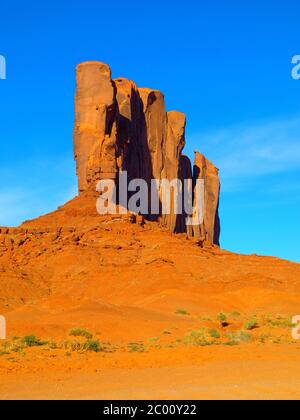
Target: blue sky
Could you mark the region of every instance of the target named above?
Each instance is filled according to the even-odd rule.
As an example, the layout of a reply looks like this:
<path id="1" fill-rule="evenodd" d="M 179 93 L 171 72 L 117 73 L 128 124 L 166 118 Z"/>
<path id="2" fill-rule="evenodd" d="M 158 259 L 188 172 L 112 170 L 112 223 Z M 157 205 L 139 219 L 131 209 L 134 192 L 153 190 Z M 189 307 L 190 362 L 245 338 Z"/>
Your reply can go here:
<path id="1" fill-rule="evenodd" d="M 5 2 L 1 5 L 0 24 L 0 54 L 7 58 L 7 81 L 0 80 L 1 163 L 0 172 L 0 225 L 17 225 L 22 221 L 52 210 L 76 194 L 75 166 L 73 161 L 72 136 L 74 114 L 73 100 L 75 84 L 75 65 L 81 61 L 98 60 L 110 64 L 115 77 L 124 76 L 132 79 L 141 87 L 154 87 L 164 92 L 168 110 L 175 109 L 185 112 L 188 120 L 186 153 L 192 156 L 195 149 L 205 153 L 220 169 L 222 188 L 220 212 L 222 224 L 221 246 L 236 252 L 272 255 L 300 262 L 299 247 L 300 227 L 299 220 L 300 187 L 300 81 L 291 78 L 291 58 L 300 53 L 300 1 L 189 1 L 124 1 L 104 2 L 91 0 L 64 2 L 54 0 L 50 2 L 18 1 Z"/>

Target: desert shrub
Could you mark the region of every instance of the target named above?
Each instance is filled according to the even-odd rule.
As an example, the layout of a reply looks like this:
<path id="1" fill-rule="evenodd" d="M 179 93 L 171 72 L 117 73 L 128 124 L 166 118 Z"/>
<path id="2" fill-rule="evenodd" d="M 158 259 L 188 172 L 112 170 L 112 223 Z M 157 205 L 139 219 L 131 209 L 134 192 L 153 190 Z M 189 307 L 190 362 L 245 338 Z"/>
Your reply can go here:
<path id="1" fill-rule="evenodd" d="M 221 337 L 220 333 L 216 330 L 215 329 L 211 329 L 209 332 L 209 333 L 211 337 L 216 339 L 220 339 Z"/>
<path id="2" fill-rule="evenodd" d="M 258 322 L 254 320 L 251 320 L 245 323 L 245 329 L 248 330 L 253 330 L 259 328 L 259 326 Z"/>
<path id="3" fill-rule="evenodd" d="M 104 350 L 101 345 L 99 341 L 100 340 L 87 339 L 86 341 L 78 340 L 68 341 L 64 341 L 62 344 L 61 348 L 62 348 L 68 352 L 83 352 L 88 351 L 97 353 Z"/>
<path id="4" fill-rule="evenodd" d="M 274 319 L 273 319 L 270 317 L 265 318 L 265 321 L 268 326 L 272 328 L 291 328 L 295 325 L 292 324 L 291 318 L 286 316 L 279 315 Z"/>
<path id="5" fill-rule="evenodd" d="M 75 337 L 83 337 L 87 339 L 92 339 L 93 337 L 93 335 L 88 331 L 84 329 L 80 328 L 74 328 L 70 330 L 69 335 Z"/>
<path id="6" fill-rule="evenodd" d="M 48 345 L 51 350 L 55 350 L 59 348 L 58 344 L 53 341 L 52 341 L 48 343 Z"/>
<path id="7" fill-rule="evenodd" d="M 224 345 L 227 346 L 237 346 L 239 343 L 238 342 L 234 340 L 232 340 L 225 342 Z"/>
<path id="8" fill-rule="evenodd" d="M 227 316 L 223 313 L 219 313 L 218 316 L 218 320 L 221 322 L 226 322 L 227 320 Z"/>
<path id="9" fill-rule="evenodd" d="M 86 351 L 96 352 L 97 353 L 101 351 L 101 348 L 99 340 L 95 340 L 89 339 L 84 343 L 83 348 Z"/>
<path id="10" fill-rule="evenodd" d="M 22 343 L 23 343 L 25 347 L 34 347 L 43 346 L 47 344 L 47 342 L 43 341 L 42 341 L 35 336 L 33 335 L 29 335 L 31 336 L 26 336 L 22 339 Z"/>
<path id="11" fill-rule="evenodd" d="M 232 343 L 239 344 L 243 342 L 249 342 L 251 339 L 251 334 L 245 331 L 241 330 L 241 331 L 235 333 L 231 332 L 227 334 L 228 340 L 229 338 L 229 343 Z M 228 343 L 225 344 L 229 345 Z"/>
<path id="12" fill-rule="evenodd" d="M 223 313 L 219 313 L 217 318 L 220 322 L 221 326 L 225 328 L 225 327 L 229 326 L 227 315 L 226 315 Z"/>
<path id="13" fill-rule="evenodd" d="M 176 310 L 176 315 L 179 315 L 186 316 L 190 315 L 188 311 L 184 309 L 180 308 Z"/>
<path id="14" fill-rule="evenodd" d="M 62 344 L 62 348 L 66 350 L 68 350 L 74 352 L 79 352 L 83 350 L 83 343 L 77 340 L 73 340 L 75 341 L 64 341 Z"/>
<path id="15" fill-rule="evenodd" d="M 138 352 L 142 353 L 145 352 L 145 347 L 143 343 L 142 342 L 138 342 L 136 343 L 130 343 L 129 342 L 128 347 L 131 352 Z"/>
<path id="16" fill-rule="evenodd" d="M 213 344 L 212 342 L 208 340 L 204 329 L 199 329 L 201 330 L 196 330 L 192 331 L 186 336 L 185 341 L 184 339 L 185 344 L 197 346 L 208 346 Z"/>

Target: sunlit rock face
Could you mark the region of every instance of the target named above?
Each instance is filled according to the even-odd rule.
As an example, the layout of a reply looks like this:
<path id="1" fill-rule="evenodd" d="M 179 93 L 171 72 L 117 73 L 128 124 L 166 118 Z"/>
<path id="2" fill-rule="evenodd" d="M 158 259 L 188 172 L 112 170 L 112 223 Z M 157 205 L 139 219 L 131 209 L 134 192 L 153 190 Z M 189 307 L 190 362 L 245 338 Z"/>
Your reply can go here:
<path id="1" fill-rule="evenodd" d="M 166 111 L 164 96 L 160 91 L 146 88 L 138 88 L 134 82 L 125 78 L 112 79 L 109 66 L 100 62 L 86 62 L 78 65 L 76 71 L 75 117 L 74 136 L 74 150 L 77 172 L 79 193 L 95 189 L 98 181 L 102 179 L 117 180 L 119 171 L 128 171 L 128 181 L 138 178 L 144 179 L 150 187 L 151 179 L 162 180 L 191 179 L 194 186 L 197 179 L 204 179 L 205 190 L 204 223 L 197 226 L 186 226 L 186 213 L 178 215 L 171 204 L 171 214 L 159 215 L 154 218 L 173 233 L 186 232 L 202 241 L 207 241 L 219 245 L 220 225 L 218 211 L 220 187 L 218 171 L 204 156 L 197 152 L 193 171 L 190 159 L 182 154 L 185 143 L 185 135 L 186 117 L 183 113 L 175 111 Z M 161 192 L 157 192 L 161 200 Z"/>

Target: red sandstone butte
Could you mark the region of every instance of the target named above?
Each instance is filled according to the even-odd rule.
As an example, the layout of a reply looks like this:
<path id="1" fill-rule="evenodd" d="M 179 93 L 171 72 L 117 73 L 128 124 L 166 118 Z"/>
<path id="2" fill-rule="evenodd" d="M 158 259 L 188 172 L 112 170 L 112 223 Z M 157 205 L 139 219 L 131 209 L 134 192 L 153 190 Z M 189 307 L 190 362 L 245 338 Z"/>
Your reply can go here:
<path id="1" fill-rule="evenodd" d="M 192 179 L 195 186 L 196 179 L 205 179 L 205 213 L 203 226 L 186 227 L 186 214 L 176 215 L 173 207 L 170 215 L 162 215 L 157 218 L 163 226 L 173 232 L 187 232 L 189 235 L 219 245 L 220 227 L 218 211 L 220 187 L 218 171 L 202 154 L 196 153 L 195 162 L 193 171 L 188 157 L 181 155 L 185 144 L 185 135 L 186 117 L 183 113 L 175 111 L 166 111 L 164 96 L 160 91 L 146 88 L 138 88 L 134 82 L 125 78 L 112 79 L 109 66 L 100 62 L 88 62 L 77 65 L 76 78 L 74 148 L 77 171 L 79 194 L 89 190 L 95 190 L 97 182 L 101 179 L 115 179 L 120 171 L 128 171 L 128 181 L 137 178 L 142 178 L 150 185 L 151 179 L 167 179 L 171 181 L 175 179 Z"/>

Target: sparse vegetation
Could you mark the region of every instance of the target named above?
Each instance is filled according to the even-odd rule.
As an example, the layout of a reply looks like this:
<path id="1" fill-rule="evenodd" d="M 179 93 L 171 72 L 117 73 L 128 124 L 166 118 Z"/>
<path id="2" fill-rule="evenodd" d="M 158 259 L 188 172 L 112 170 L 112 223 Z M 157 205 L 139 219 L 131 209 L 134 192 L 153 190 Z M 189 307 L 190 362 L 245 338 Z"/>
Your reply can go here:
<path id="1" fill-rule="evenodd" d="M 232 343 L 239 344 L 243 342 L 248 342 L 250 341 L 252 337 L 251 334 L 245 331 L 241 330 L 241 331 L 233 333 L 233 332 L 228 333 L 227 336 L 229 340 L 230 341 L 225 344 L 230 345 L 229 343 Z"/>
<path id="2" fill-rule="evenodd" d="M 215 329 L 211 329 L 209 332 L 209 333 L 211 337 L 216 339 L 220 339 L 221 337 L 220 333 Z"/>
<path id="3" fill-rule="evenodd" d="M 83 343 L 79 341 L 64 341 L 62 344 L 62 348 L 66 350 L 68 350 L 74 352 L 78 352 L 83 351 Z"/>
<path id="4" fill-rule="evenodd" d="M 149 341 L 151 343 L 156 343 L 160 341 L 160 338 L 158 337 L 152 337 L 154 338 L 150 338 Z"/>
<path id="5" fill-rule="evenodd" d="M 191 314 L 187 311 L 187 310 L 180 308 L 176 310 L 176 315 L 187 316 Z"/>
<path id="6" fill-rule="evenodd" d="M 293 326 L 291 319 L 291 317 L 279 315 L 278 314 L 276 318 L 271 318 L 270 316 L 264 317 L 264 320 L 267 325 L 272 328 L 283 328 L 281 329 L 288 328 L 292 328 Z"/>
<path id="7" fill-rule="evenodd" d="M 200 315 L 199 320 L 204 321 L 208 321 L 208 322 L 212 321 L 212 318 L 208 316 L 201 316 Z"/>
<path id="8" fill-rule="evenodd" d="M 245 329 L 248 330 L 253 330 L 259 328 L 259 325 L 257 321 L 255 320 L 251 320 L 245 323 Z"/>
<path id="9" fill-rule="evenodd" d="M 77 340 L 71 341 L 67 341 L 63 342 L 62 347 L 64 349 L 68 351 L 75 352 L 94 352 L 98 353 L 99 352 L 104 351 L 104 349 L 101 345 L 99 340 L 87 339 L 89 340 L 83 341 Z"/>
<path id="10" fill-rule="evenodd" d="M 22 339 L 22 343 L 23 343 L 25 347 L 36 347 L 43 346 L 47 344 L 47 342 L 43 341 L 42 341 L 35 336 L 33 335 L 29 335 L 31 336 L 26 336 Z"/>
<path id="11" fill-rule="evenodd" d="M 259 338 L 258 336 L 258 340 L 261 344 L 265 344 L 267 342 L 265 341 L 270 341 L 271 337 L 269 334 L 265 334 L 261 335 Z"/>
<path id="12" fill-rule="evenodd" d="M 79 328 L 74 328 L 70 330 L 69 335 L 75 337 L 83 337 L 89 340 L 90 340 L 94 337 L 93 336 L 90 332 L 85 329 Z"/>
<path id="13" fill-rule="evenodd" d="M 89 339 L 84 344 L 83 348 L 84 350 L 98 353 L 99 352 L 102 350 L 99 340 L 95 340 Z"/>
<path id="14" fill-rule="evenodd" d="M 59 347 L 54 341 L 50 341 L 48 344 L 49 349 L 54 350 L 58 349 Z"/>
<path id="15" fill-rule="evenodd" d="M 218 319 L 220 322 L 222 327 L 224 328 L 228 326 L 229 326 L 228 320 L 227 316 L 223 313 L 219 313 L 218 315 Z"/>
<path id="16" fill-rule="evenodd" d="M 230 340 L 232 341 L 228 341 L 223 344 L 226 346 L 235 346 L 239 344 L 240 343 L 234 340 Z"/>
<path id="17" fill-rule="evenodd" d="M 142 353 L 145 352 L 145 348 L 144 343 L 140 342 L 135 342 L 137 343 L 130 343 L 129 342 L 128 347 L 130 351 L 131 352 L 138 352 Z"/>
<path id="18" fill-rule="evenodd" d="M 171 343 L 164 340 L 165 336 L 175 334 L 176 327 L 172 327 L 171 330 L 164 330 L 160 333 L 164 335 L 149 338 L 146 343 L 139 341 L 130 343 L 124 346 L 117 346 L 108 342 L 93 339 L 93 334 L 87 330 L 82 328 L 74 328 L 69 331 L 69 336 L 74 337 L 57 343 L 54 341 L 43 341 L 34 335 L 29 335 L 22 338 L 16 337 L 0 342 L 0 356 L 7 356 L 7 360 L 15 354 L 22 356 L 26 355 L 26 348 L 42 347 L 41 352 L 50 353 L 49 356 L 54 356 L 50 352 L 50 350 L 61 352 L 67 357 L 71 356 L 73 352 L 83 353 L 86 352 L 102 352 L 111 353 L 117 351 L 125 350 L 138 353 L 144 353 L 147 349 L 162 348 L 175 348 L 179 346 L 189 345 L 196 346 L 209 346 L 218 345 L 233 346 L 248 343 L 252 340 L 262 345 L 267 343 L 280 344 L 292 343 L 289 331 L 284 332 L 283 329 L 287 329 L 292 327 L 291 317 L 280 315 L 251 315 L 245 322 L 242 330 L 236 330 L 242 324 L 242 318 L 235 320 L 239 323 L 235 326 L 235 322 L 234 318 L 242 316 L 237 312 L 233 312 L 229 315 L 233 319 L 232 323 L 228 323 L 228 316 L 222 312 L 217 315 L 217 319 L 222 327 L 222 329 L 215 322 L 216 318 L 212 319 L 208 322 L 208 318 L 204 318 L 207 322 L 203 327 L 198 329 L 189 331 L 185 337 L 179 337 L 175 335 Z M 179 308 L 176 312 L 177 315 L 186 316 L 190 314 L 186 309 Z M 258 328 L 262 329 L 261 334 L 256 334 L 252 336 L 250 332 Z M 270 328 L 278 329 L 279 331 L 275 333 L 270 332 Z M 224 329 L 231 324 L 232 328 Z"/>
<path id="19" fill-rule="evenodd" d="M 186 337 L 184 343 L 185 341 L 185 344 L 197 346 L 208 346 L 213 344 L 213 342 L 209 341 L 207 337 L 204 329 L 199 329 L 201 330 L 195 330 L 190 332 Z"/>
<path id="20" fill-rule="evenodd" d="M 7 341 L 3 343 L 0 349 L 0 356 L 9 355 L 10 353 L 14 353 L 25 354 L 24 351 L 26 348 L 47 346 L 45 345 L 49 344 L 45 341 L 41 341 L 40 339 L 33 335 L 28 335 L 30 336 L 25 336 L 24 338 L 20 338 L 14 337 L 12 341 Z"/>

